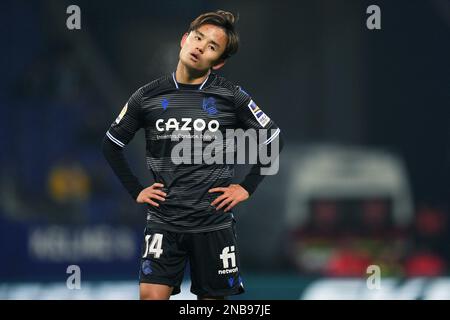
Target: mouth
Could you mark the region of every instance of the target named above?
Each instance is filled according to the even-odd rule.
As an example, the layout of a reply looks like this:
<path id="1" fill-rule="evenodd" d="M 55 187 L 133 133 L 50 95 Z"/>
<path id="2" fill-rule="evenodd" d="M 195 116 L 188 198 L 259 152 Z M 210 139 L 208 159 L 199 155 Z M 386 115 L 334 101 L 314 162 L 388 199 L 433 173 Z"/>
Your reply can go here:
<path id="1" fill-rule="evenodd" d="M 193 62 L 197 62 L 199 61 L 199 57 L 198 55 L 194 53 L 190 53 L 191 60 L 195 61 Z"/>

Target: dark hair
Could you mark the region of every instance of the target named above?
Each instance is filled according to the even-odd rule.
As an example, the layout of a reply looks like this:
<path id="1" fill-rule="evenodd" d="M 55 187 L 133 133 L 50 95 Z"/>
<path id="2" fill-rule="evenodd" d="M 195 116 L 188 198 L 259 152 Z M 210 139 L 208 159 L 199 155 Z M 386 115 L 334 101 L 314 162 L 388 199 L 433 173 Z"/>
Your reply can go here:
<path id="1" fill-rule="evenodd" d="M 188 32 L 196 30 L 201 26 L 205 24 L 211 24 L 222 28 L 225 32 L 227 36 L 227 45 L 221 58 L 226 59 L 230 57 L 237 52 L 239 45 L 239 38 L 238 34 L 235 30 L 234 24 L 237 20 L 233 14 L 229 12 L 221 10 L 216 10 L 218 11 L 205 13 L 199 16 L 190 24 Z"/>

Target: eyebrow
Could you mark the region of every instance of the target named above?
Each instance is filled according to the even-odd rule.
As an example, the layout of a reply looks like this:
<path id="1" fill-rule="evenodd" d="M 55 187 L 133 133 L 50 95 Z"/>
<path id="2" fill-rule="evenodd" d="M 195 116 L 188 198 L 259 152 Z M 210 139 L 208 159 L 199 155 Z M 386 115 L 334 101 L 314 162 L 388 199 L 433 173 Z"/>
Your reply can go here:
<path id="1" fill-rule="evenodd" d="M 209 40 L 211 43 L 219 48 L 220 48 L 220 45 L 214 41 L 213 40 Z M 195 30 L 196 33 L 202 37 L 205 37 L 205 35 L 199 31 L 197 30 Z"/>

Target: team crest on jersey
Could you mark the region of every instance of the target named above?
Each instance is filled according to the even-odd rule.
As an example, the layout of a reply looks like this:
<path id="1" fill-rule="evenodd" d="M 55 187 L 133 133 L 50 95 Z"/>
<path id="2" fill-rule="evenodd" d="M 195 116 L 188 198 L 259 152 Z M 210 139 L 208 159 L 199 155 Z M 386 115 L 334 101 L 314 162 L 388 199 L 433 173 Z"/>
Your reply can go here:
<path id="1" fill-rule="evenodd" d="M 202 107 L 204 111 L 211 115 L 214 115 L 218 113 L 218 111 L 216 107 L 216 100 L 212 97 L 208 97 L 210 98 L 204 98 L 203 101 Z"/>
<path id="2" fill-rule="evenodd" d="M 128 102 L 123 108 L 120 113 L 118 117 L 116 118 L 115 123 L 118 124 L 119 124 L 119 123 L 127 111 Z"/>
<path id="3" fill-rule="evenodd" d="M 264 127 L 270 122 L 270 118 L 255 104 L 253 100 L 251 100 L 248 105 L 249 108 L 256 119 L 261 126 Z"/>

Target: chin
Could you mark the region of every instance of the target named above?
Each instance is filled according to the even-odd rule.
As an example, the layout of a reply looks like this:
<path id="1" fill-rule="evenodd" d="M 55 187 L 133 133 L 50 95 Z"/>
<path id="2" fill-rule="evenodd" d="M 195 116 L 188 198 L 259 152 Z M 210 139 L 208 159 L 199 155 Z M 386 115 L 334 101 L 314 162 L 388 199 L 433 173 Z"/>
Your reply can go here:
<path id="1" fill-rule="evenodd" d="M 201 67 L 196 63 L 189 60 L 187 61 L 183 61 L 183 64 L 192 71 L 196 73 L 203 73 L 208 71 L 210 69 L 208 68 L 203 68 Z"/>

